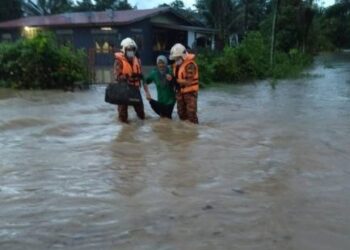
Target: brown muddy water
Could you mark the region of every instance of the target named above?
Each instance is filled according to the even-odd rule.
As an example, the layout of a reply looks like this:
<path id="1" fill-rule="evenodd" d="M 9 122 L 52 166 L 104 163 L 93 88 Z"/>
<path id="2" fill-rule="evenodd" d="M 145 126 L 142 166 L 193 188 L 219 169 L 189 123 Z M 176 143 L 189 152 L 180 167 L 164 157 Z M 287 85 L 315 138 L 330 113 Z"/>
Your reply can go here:
<path id="1" fill-rule="evenodd" d="M 140 122 L 131 111 L 131 125 L 123 125 L 117 122 L 114 107 L 103 102 L 105 86 L 96 86 L 85 92 L 68 93 L 57 91 L 18 91 L 0 90 L 0 250 L 25 249 L 43 250 L 50 249 L 182 250 L 229 250 L 233 249 L 282 250 L 350 250 L 350 53 L 320 56 L 306 78 L 280 81 L 274 89 L 269 82 L 263 82 L 204 90 L 200 92 L 199 113 L 201 125 L 197 126 L 179 122 L 176 116 L 174 121 L 159 120 L 145 103 L 148 120 Z"/>

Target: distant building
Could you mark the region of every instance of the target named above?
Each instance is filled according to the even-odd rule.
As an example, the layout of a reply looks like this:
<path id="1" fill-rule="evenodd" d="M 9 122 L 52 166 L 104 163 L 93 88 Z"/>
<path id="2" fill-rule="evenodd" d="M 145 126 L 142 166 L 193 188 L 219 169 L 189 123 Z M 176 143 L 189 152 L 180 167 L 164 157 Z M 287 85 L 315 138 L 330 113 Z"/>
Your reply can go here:
<path id="1" fill-rule="evenodd" d="M 113 53 L 118 50 L 121 40 L 126 37 L 131 37 L 138 43 L 140 57 L 144 65 L 152 65 L 159 54 L 168 54 L 172 45 L 179 42 L 191 48 L 201 46 L 215 48 L 215 30 L 206 28 L 202 23 L 189 20 L 185 17 L 169 7 L 151 9 L 116 11 L 109 10 L 101 12 L 90 12 L 68 13 L 46 16 L 34 16 L 21 18 L 0 23 L 0 40 L 5 41 L 13 41 L 23 37 L 33 37 L 38 31 L 47 30 L 54 32 L 57 36 L 60 43 L 71 43 L 74 47 L 86 49 L 89 59 L 89 64 L 90 70 L 94 72 L 94 80 L 98 82 L 107 82 L 111 80 L 110 68 L 113 63 Z"/>

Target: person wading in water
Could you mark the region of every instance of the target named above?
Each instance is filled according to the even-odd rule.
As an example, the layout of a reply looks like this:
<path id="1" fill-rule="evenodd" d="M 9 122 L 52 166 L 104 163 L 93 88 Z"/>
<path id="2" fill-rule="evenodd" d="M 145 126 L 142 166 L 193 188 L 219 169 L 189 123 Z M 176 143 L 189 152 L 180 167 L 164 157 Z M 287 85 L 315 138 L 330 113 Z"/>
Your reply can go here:
<path id="1" fill-rule="evenodd" d="M 177 108 L 179 117 L 182 120 L 186 120 L 196 124 L 198 124 L 197 109 L 197 102 L 199 87 L 199 76 L 198 67 L 195 61 L 195 55 L 188 53 L 185 47 L 182 44 L 178 43 L 171 47 L 169 59 L 175 61 L 173 65 L 173 72 L 176 79 L 176 82 L 179 86 L 176 93 Z"/>
<path id="2" fill-rule="evenodd" d="M 166 57 L 162 55 L 158 56 L 156 61 L 157 63 L 157 68 L 153 69 L 150 73 L 146 79 L 146 83 L 149 84 L 153 83 L 156 85 L 157 93 L 157 101 L 151 98 L 150 92 L 146 93 L 146 97 L 149 101 L 152 108 L 159 116 L 171 119 L 172 118 L 172 114 L 176 100 L 175 97 L 175 93 L 172 74 L 172 71 L 170 67 L 168 67 L 168 62 Z"/>
<path id="3" fill-rule="evenodd" d="M 126 80 L 130 84 L 136 87 L 140 91 L 142 80 L 142 72 L 140 59 L 136 55 L 137 50 L 137 46 L 134 40 L 130 38 L 124 38 L 121 43 L 121 52 L 115 53 L 114 72 L 115 79 L 117 82 Z M 118 117 L 121 122 L 128 123 L 128 105 L 118 105 L 117 109 L 118 111 Z M 145 118 L 144 108 L 142 100 L 140 104 L 133 105 L 135 111 L 138 117 L 142 120 L 146 119 Z M 149 92 L 146 84 L 142 84 L 146 93 Z"/>

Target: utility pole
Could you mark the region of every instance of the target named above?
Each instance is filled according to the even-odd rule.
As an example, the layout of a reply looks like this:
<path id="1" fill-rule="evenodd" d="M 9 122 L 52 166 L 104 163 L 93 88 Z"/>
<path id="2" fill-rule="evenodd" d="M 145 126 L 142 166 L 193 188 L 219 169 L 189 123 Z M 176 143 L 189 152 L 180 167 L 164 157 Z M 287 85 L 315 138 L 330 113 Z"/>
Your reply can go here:
<path id="1" fill-rule="evenodd" d="M 279 6 L 281 1 L 282 0 L 275 0 L 275 7 L 273 16 L 272 27 L 271 41 L 270 56 L 270 65 L 273 66 L 274 64 L 274 57 L 275 47 L 276 25 L 277 19 Z"/>

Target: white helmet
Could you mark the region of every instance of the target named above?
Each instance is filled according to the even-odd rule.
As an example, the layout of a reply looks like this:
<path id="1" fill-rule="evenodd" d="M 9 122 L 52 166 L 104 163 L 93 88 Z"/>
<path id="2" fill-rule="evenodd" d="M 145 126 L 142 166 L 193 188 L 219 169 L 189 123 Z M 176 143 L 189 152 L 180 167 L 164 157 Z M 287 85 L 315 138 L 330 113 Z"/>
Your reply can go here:
<path id="1" fill-rule="evenodd" d="M 125 53 L 125 49 L 128 48 L 133 48 L 137 49 L 137 45 L 134 40 L 128 37 L 124 39 L 121 42 L 121 49 L 123 53 Z"/>
<path id="2" fill-rule="evenodd" d="M 177 57 L 180 57 L 185 58 L 186 52 L 186 48 L 182 44 L 178 43 L 176 44 L 171 48 L 170 53 L 169 59 L 172 60 L 173 60 Z"/>

